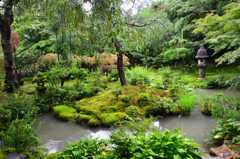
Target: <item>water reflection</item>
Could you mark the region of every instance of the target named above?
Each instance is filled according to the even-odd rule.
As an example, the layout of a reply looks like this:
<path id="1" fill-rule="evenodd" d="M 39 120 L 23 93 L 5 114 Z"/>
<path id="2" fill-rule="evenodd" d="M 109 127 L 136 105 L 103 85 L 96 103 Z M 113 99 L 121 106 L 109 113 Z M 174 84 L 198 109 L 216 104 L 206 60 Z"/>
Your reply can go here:
<path id="1" fill-rule="evenodd" d="M 62 121 L 60 121 L 56 118 L 54 117 L 52 113 L 44 115 L 39 119 L 43 122 L 40 130 L 38 136 L 44 145 L 41 145 L 46 147 L 50 150 L 49 153 L 58 152 L 62 151 L 65 148 L 63 147 L 69 145 L 68 142 L 75 142 L 85 138 L 85 136 L 89 136 L 89 135 L 93 136 L 93 138 L 105 139 L 109 139 L 109 128 L 91 128 L 74 123 L 70 123 Z"/>

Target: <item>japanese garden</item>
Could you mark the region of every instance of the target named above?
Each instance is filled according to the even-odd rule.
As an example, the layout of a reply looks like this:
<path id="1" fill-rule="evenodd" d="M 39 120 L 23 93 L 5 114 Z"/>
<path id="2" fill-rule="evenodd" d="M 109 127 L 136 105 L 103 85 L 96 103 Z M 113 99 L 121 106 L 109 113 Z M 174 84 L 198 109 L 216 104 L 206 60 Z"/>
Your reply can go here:
<path id="1" fill-rule="evenodd" d="M 2 0 L 0 4 L 0 24 L 1 38 L 0 61 L 0 159 L 121 159 L 202 159 L 221 159 L 240 158 L 240 5 L 239 0 L 90 0 Z"/>

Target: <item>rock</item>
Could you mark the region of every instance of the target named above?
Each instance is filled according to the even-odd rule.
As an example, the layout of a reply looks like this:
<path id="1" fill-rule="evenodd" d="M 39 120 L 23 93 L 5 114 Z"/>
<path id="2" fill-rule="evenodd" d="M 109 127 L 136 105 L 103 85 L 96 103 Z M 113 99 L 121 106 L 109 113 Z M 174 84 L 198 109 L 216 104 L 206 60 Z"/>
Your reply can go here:
<path id="1" fill-rule="evenodd" d="M 21 154 L 19 154 L 16 152 L 8 154 L 5 156 L 5 159 L 23 159 L 27 158 L 27 155 Z"/>
<path id="2" fill-rule="evenodd" d="M 224 144 L 226 144 L 226 146 L 230 149 L 232 149 L 230 150 L 236 153 L 234 155 L 233 158 L 240 158 L 240 145 L 234 144 L 233 145 L 231 140 L 224 140 Z"/>
<path id="3" fill-rule="evenodd" d="M 223 144 L 221 147 L 213 148 L 211 148 L 209 154 L 210 152 L 210 155 L 216 156 L 221 158 L 222 159 L 229 159 L 236 158 L 237 153 L 234 152 L 229 149 L 226 145 L 227 144 Z"/>

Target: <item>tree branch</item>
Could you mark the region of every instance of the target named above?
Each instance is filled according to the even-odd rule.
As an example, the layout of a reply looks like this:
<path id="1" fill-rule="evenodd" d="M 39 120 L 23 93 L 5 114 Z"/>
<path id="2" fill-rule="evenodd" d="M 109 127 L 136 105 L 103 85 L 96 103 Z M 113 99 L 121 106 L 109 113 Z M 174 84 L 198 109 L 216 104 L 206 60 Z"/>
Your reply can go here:
<path id="1" fill-rule="evenodd" d="M 150 25 L 150 23 L 146 23 L 142 25 L 140 25 L 129 23 L 125 23 L 127 26 L 132 27 L 142 27 Z"/>
<path id="2" fill-rule="evenodd" d="M 12 12 L 13 5 L 18 5 L 16 4 L 20 2 L 20 0 L 8 0 L 6 3 L 5 7 L 4 5 L 5 10 L 4 15 L 4 19 L 6 19 L 6 21 L 9 17 L 9 21 L 10 25 L 12 24 L 14 20 L 13 11 Z"/>

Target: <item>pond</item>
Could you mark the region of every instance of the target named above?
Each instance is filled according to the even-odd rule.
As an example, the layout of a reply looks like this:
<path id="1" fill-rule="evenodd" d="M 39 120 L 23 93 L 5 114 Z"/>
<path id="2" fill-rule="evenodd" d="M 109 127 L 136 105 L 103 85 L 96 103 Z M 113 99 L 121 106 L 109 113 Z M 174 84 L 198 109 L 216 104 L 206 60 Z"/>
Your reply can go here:
<path id="1" fill-rule="evenodd" d="M 49 153 L 57 152 L 61 152 L 65 146 L 69 145 L 67 141 L 74 142 L 78 141 L 86 136 L 91 135 L 95 138 L 97 137 L 100 139 L 109 139 L 110 128 L 105 128 L 101 127 L 97 128 L 91 128 L 84 126 L 71 122 L 67 122 L 61 121 L 54 117 L 52 113 L 41 116 L 40 120 L 43 122 L 40 129 L 38 136 L 42 142 L 44 146 L 50 150 Z M 193 108 L 189 116 L 167 116 L 158 120 L 154 122 L 154 125 L 158 127 L 160 131 L 166 129 L 170 129 L 181 128 L 181 132 L 186 133 L 186 137 L 196 140 L 197 143 L 201 144 L 203 149 L 207 150 L 207 148 L 202 141 L 205 139 L 203 134 L 208 131 L 211 130 L 216 120 L 208 116 L 203 115 L 200 110 L 202 107 L 198 106 Z M 230 92 L 226 90 L 222 89 L 206 89 L 205 92 L 210 95 L 214 93 L 224 93 L 224 95 L 240 97 L 240 91 L 234 91 Z"/>

